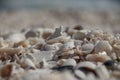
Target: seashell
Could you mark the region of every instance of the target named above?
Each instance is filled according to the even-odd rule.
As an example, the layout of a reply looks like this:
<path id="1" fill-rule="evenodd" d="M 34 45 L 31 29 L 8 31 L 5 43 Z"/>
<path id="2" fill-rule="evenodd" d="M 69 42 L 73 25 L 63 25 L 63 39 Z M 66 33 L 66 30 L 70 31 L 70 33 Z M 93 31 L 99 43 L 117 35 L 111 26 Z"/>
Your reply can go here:
<path id="1" fill-rule="evenodd" d="M 3 55 L 5 52 L 7 55 L 11 55 L 9 56 L 17 54 L 23 51 L 24 53 L 24 50 L 17 48 L 0 48 L 0 55 Z"/>
<path id="2" fill-rule="evenodd" d="M 120 58 L 120 44 L 114 44 L 113 47 L 115 54 L 116 52 L 116 56 L 119 60 Z"/>
<path id="3" fill-rule="evenodd" d="M 103 31 L 99 29 L 95 29 L 97 30 L 91 30 L 91 33 L 94 34 L 95 37 L 102 37 L 103 35 Z"/>
<path id="4" fill-rule="evenodd" d="M 7 39 L 15 43 L 17 43 L 21 41 L 24 41 L 25 40 L 25 36 L 21 33 L 14 33 L 10 35 L 9 35 Z"/>
<path id="5" fill-rule="evenodd" d="M 73 48 L 75 47 L 74 42 L 73 40 L 69 40 L 69 41 L 62 45 L 60 48 L 53 57 L 53 59 L 57 59 L 59 57 L 57 56 L 62 56 L 72 54 L 74 54 L 74 52 Z"/>
<path id="6" fill-rule="evenodd" d="M 103 51 L 107 52 L 108 56 L 110 54 L 112 50 L 112 46 L 110 45 L 108 41 L 104 40 L 101 40 L 97 42 L 95 46 L 95 53 L 102 52 Z"/>
<path id="7" fill-rule="evenodd" d="M 76 67 L 76 69 L 78 69 L 82 67 L 90 68 L 91 69 L 95 69 L 96 67 L 96 65 L 91 62 L 87 61 L 85 62 L 79 62 Z"/>
<path id="8" fill-rule="evenodd" d="M 68 36 L 69 37 L 65 36 L 59 36 L 59 37 L 51 39 L 46 41 L 47 44 L 60 43 L 64 43 L 66 42 L 71 38 Z"/>
<path id="9" fill-rule="evenodd" d="M 75 25 L 73 29 L 78 30 L 83 30 L 83 26 L 79 25 L 76 25 L 76 27 Z"/>
<path id="10" fill-rule="evenodd" d="M 102 66 L 98 66 L 96 69 L 96 72 L 101 79 L 107 79 L 111 76 L 110 75 L 108 71 L 105 66 L 101 65 Z"/>
<path id="11" fill-rule="evenodd" d="M 46 60 L 51 60 L 54 52 L 52 51 L 35 51 L 37 52 L 33 52 L 33 56 L 36 60 L 36 62 L 34 63 L 39 64 L 40 61 L 41 63 L 44 57 Z"/>
<path id="12" fill-rule="evenodd" d="M 28 41 L 30 45 L 34 45 L 38 43 L 40 41 L 43 43 L 45 42 L 41 39 L 39 40 L 37 37 L 33 37 L 35 38 L 32 37 L 30 38 L 28 38 L 27 41 Z"/>
<path id="13" fill-rule="evenodd" d="M 29 41 L 21 41 L 19 42 L 14 44 L 14 47 L 19 47 L 20 46 L 25 47 L 29 47 L 30 46 L 28 42 Z"/>
<path id="14" fill-rule="evenodd" d="M 49 36 L 47 40 L 53 39 L 64 35 L 63 28 L 61 25 L 58 29 L 57 27 L 55 31 L 50 37 Z"/>
<path id="15" fill-rule="evenodd" d="M 75 76 L 81 79 L 84 79 L 86 76 L 83 72 L 79 70 L 75 70 L 74 72 Z"/>
<path id="16" fill-rule="evenodd" d="M 35 37 L 39 37 L 41 35 L 35 30 L 32 30 L 28 31 L 25 35 L 26 38 Z"/>
<path id="17" fill-rule="evenodd" d="M 83 41 L 81 40 L 74 40 L 74 45 L 77 46 L 81 46 L 83 43 Z"/>
<path id="18" fill-rule="evenodd" d="M 4 40 L 3 38 L 0 38 L 0 48 L 13 47 L 14 43 L 8 40 Z"/>
<path id="19" fill-rule="evenodd" d="M 81 46 L 82 52 L 87 53 L 87 54 L 92 52 L 94 48 L 94 45 L 92 43 L 89 43 L 85 44 Z"/>
<path id="20" fill-rule="evenodd" d="M 77 32 L 72 35 L 72 39 L 79 40 L 83 40 L 86 36 L 86 34 L 82 32 Z"/>
<path id="21" fill-rule="evenodd" d="M 4 65 L 6 66 L 2 67 L 2 69 L 0 69 L 0 73 L 1 77 L 6 78 L 4 77 L 9 77 L 11 75 L 13 66 L 11 65 L 13 64 L 7 64 L 9 65 Z"/>
<path id="22" fill-rule="evenodd" d="M 20 63 L 23 68 L 30 69 L 35 69 L 36 68 L 33 62 L 28 58 L 22 58 L 20 61 Z"/>
<path id="23" fill-rule="evenodd" d="M 53 30 L 51 29 L 44 29 L 42 33 L 42 38 L 44 39 L 48 39 L 48 37 L 49 37 L 53 34 Z"/>
<path id="24" fill-rule="evenodd" d="M 103 63 L 108 60 L 112 60 L 111 59 L 109 56 L 105 55 L 93 54 L 88 54 L 86 57 L 87 62 L 88 61 L 97 62 L 102 62 Z"/>
<path id="25" fill-rule="evenodd" d="M 49 66 L 49 65 L 44 57 L 42 61 L 40 64 L 40 68 L 48 68 Z"/>
<path id="26" fill-rule="evenodd" d="M 57 50 L 58 49 L 57 46 L 53 45 L 45 44 L 47 45 L 42 46 L 45 48 L 42 48 L 46 51 L 53 50 Z"/>
<path id="27" fill-rule="evenodd" d="M 58 61 L 57 64 L 61 66 L 76 66 L 77 63 L 76 62 L 74 59 L 62 59 Z"/>
<path id="28" fill-rule="evenodd" d="M 47 69 L 37 69 L 35 70 L 30 70 L 24 73 L 23 77 L 22 75 L 22 80 L 39 80 L 37 79 L 47 80 L 43 78 L 47 77 L 49 74 L 50 76 L 51 70 Z"/>

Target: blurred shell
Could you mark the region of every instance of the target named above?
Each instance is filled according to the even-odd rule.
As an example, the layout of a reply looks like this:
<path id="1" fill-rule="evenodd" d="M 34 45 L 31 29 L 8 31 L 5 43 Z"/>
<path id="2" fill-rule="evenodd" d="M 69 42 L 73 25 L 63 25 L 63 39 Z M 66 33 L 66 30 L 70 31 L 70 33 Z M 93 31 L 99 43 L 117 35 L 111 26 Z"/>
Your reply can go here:
<path id="1" fill-rule="evenodd" d="M 24 50 L 17 48 L 0 48 L 0 55 L 3 55 L 5 53 L 8 55 L 14 55 L 19 53 L 23 51 L 24 53 Z"/>
<path id="2" fill-rule="evenodd" d="M 10 34 L 7 39 L 15 43 L 17 43 L 21 41 L 24 41 L 25 40 L 25 36 L 21 33 L 12 33 L 14 34 Z"/>
<path id="3" fill-rule="evenodd" d="M 79 69 L 80 67 L 84 67 L 92 69 L 95 69 L 96 67 L 96 65 L 91 62 L 87 61 L 85 62 L 79 62 L 76 67 L 76 69 Z"/>
<path id="4" fill-rule="evenodd" d="M 33 37 L 27 39 L 27 41 L 28 41 L 30 45 L 34 45 L 38 43 L 39 41 L 44 42 L 41 38 L 40 41 L 37 37 L 31 38 Z"/>
<path id="5" fill-rule="evenodd" d="M 95 46 L 95 53 L 102 52 L 103 51 L 107 52 L 108 56 L 110 54 L 112 50 L 112 46 L 110 45 L 108 41 L 104 40 L 101 40 L 97 42 Z"/>
<path id="6" fill-rule="evenodd" d="M 28 42 L 29 41 L 21 41 L 19 42 L 14 44 L 14 47 L 19 47 L 20 46 L 25 47 L 29 47 L 30 46 Z"/>
<path id="7" fill-rule="evenodd" d="M 76 66 L 77 63 L 76 62 L 74 59 L 62 59 L 58 61 L 57 64 L 61 66 Z"/>
<path id="8" fill-rule="evenodd" d="M 2 67 L 2 69 L 0 69 L 0 73 L 1 77 L 6 78 L 4 77 L 9 77 L 11 75 L 13 66 L 11 65 L 13 64 L 7 64 L 9 65 L 4 65 L 6 66 Z"/>
<path id="9" fill-rule="evenodd" d="M 80 79 L 84 79 L 86 76 L 83 72 L 79 70 L 75 70 L 74 72 L 76 76 L 80 78 Z"/>
<path id="10" fill-rule="evenodd" d="M 36 68 L 33 62 L 28 58 L 22 58 L 20 61 L 21 66 L 26 69 L 35 69 Z"/>
<path id="11" fill-rule="evenodd" d="M 52 45 L 47 44 L 43 46 L 45 51 L 53 50 L 57 50 L 57 46 L 53 45 Z"/>
<path id="12" fill-rule="evenodd" d="M 74 40 L 74 45 L 77 46 L 81 46 L 83 42 L 82 40 Z"/>
<path id="13" fill-rule="evenodd" d="M 71 38 L 68 36 L 69 37 L 65 36 L 59 36 L 59 37 L 51 39 L 46 41 L 46 43 L 50 44 L 57 43 L 65 43 L 66 42 Z"/>
<path id="14" fill-rule="evenodd" d="M 110 57 L 106 55 L 93 54 L 88 54 L 86 57 L 87 62 L 88 61 L 97 62 L 103 62 L 103 63 L 108 60 L 110 60 Z"/>
<path id="15" fill-rule="evenodd" d="M 63 28 L 61 25 L 58 29 L 57 27 L 55 31 L 49 38 L 48 36 L 48 40 L 56 38 L 60 36 L 64 35 Z"/>
<path id="16" fill-rule="evenodd" d="M 102 66 L 98 66 L 96 69 L 96 72 L 101 79 L 107 79 L 111 76 L 110 75 L 108 71 L 105 66 L 101 65 Z"/>
<path id="17" fill-rule="evenodd" d="M 84 53 L 88 53 L 87 54 L 92 52 L 94 48 L 94 45 L 92 43 L 88 43 L 83 45 L 82 46 L 81 48 Z"/>
<path id="18" fill-rule="evenodd" d="M 73 34 L 72 37 L 74 39 L 79 40 L 83 40 L 86 36 L 86 34 L 82 32 L 77 32 Z"/>

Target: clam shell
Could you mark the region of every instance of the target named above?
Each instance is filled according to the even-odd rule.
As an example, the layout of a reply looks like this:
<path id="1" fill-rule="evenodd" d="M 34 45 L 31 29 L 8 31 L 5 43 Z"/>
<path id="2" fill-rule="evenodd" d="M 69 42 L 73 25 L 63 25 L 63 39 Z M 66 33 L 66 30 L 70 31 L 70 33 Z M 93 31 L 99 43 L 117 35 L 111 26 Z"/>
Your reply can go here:
<path id="1" fill-rule="evenodd" d="M 94 48 L 94 45 L 92 43 L 89 43 L 82 45 L 81 48 L 84 53 L 88 53 L 87 54 L 92 52 Z"/>
<path id="2" fill-rule="evenodd" d="M 104 51 L 107 52 L 108 56 L 110 54 L 112 50 L 112 46 L 110 45 L 108 41 L 104 40 L 100 40 L 100 41 L 96 43 L 95 48 L 95 53 L 102 52 Z"/>

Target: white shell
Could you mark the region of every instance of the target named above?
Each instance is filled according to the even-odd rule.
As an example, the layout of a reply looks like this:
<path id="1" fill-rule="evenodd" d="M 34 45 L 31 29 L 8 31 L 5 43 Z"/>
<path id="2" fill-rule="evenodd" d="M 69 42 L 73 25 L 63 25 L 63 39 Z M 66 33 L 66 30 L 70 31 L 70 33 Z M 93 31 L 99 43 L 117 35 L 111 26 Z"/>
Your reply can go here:
<path id="1" fill-rule="evenodd" d="M 12 41 L 13 42 L 17 43 L 21 41 L 24 41 L 25 40 L 25 36 L 21 33 L 14 33 L 8 36 L 8 40 Z"/>

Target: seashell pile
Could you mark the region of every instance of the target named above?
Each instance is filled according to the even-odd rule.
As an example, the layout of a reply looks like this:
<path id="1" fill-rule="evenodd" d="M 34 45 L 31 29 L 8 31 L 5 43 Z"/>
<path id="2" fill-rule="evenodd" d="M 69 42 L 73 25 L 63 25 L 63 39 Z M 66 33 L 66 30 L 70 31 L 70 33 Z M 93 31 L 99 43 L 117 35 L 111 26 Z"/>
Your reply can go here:
<path id="1" fill-rule="evenodd" d="M 45 28 L 31 29 L 26 29 L 17 33 L 13 33 L 5 36 L 0 36 L 0 80 L 120 80 L 120 35 L 116 34 L 108 33 L 104 32 L 101 30 L 84 30 L 82 26 L 68 27 L 61 27 L 63 26 L 56 28 L 55 31 L 52 29 Z"/>

